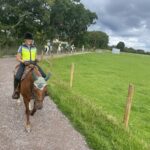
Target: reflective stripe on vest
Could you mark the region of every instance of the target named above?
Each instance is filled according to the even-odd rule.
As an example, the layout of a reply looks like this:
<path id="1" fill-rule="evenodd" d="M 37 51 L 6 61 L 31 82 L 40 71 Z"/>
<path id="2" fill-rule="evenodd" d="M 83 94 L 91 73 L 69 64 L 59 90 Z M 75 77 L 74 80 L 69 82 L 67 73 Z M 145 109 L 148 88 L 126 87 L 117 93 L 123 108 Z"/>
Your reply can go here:
<path id="1" fill-rule="evenodd" d="M 31 47 L 31 49 L 29 49 L 26 47 L 22 46 L 22 60 L 25 61 L 35 61 L 36 57 L 36 51 L 37 51 L 35 47 Z M 31 56 L 30 54 L 31 51 Z M 31 57 L 31 58 L 30 59 L 30 57 Z"/>

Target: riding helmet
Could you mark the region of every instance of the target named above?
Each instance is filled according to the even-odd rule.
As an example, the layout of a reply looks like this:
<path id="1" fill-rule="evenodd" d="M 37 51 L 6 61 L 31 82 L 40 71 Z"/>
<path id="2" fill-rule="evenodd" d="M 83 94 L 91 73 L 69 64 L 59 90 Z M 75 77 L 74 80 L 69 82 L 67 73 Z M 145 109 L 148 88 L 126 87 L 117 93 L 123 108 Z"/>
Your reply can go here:
<path id="1" fill-rule="evenodd" d="M 33 36 L 32 33 L 28 32 L 27 31 L 24 35 L 24 39 L 29 39 L 33 40 Z"/>

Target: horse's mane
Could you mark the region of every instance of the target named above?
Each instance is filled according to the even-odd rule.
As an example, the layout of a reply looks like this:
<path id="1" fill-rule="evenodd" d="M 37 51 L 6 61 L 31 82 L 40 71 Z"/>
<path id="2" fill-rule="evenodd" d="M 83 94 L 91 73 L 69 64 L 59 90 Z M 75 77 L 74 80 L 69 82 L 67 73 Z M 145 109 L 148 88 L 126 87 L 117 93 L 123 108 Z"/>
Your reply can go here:
<path id="1" fill-rule="evenodd" d="M 22 77 L 22 80 L 26 80 L 24 79 L 29 78 L 30 75 L 31 77 L 32 73 L 33 73 L 38 76 L 42 76 L 41 75 L 37 67 L 37 66 L 31 64 L 31 65 L 26 66 L 25 69 L 24 73 Z"/>

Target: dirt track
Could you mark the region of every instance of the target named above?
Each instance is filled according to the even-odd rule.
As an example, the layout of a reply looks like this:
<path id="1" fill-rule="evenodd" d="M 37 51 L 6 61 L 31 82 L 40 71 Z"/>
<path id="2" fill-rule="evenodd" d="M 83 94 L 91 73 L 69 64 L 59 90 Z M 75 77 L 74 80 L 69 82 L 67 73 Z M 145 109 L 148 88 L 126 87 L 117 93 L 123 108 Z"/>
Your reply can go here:
<path id="1" fill-rule="evenodd" d="M 16 63 L 15 58 L 4 58 L 0 60 L 0 150 L 89 150 L 86 143 L 84 139 L 78 132 L 74 130 L 67 118 L 59 111 L 53 101 L 47 97 L 44 102 L 44 109 L 37 111 L 33 117 L 31 117 L 32 130 L 31 133 L 26 133 L 24 129 L 25 117 L 23 100 L 19 106 L 11 97 L 13 89 L 13 69 Z"/>

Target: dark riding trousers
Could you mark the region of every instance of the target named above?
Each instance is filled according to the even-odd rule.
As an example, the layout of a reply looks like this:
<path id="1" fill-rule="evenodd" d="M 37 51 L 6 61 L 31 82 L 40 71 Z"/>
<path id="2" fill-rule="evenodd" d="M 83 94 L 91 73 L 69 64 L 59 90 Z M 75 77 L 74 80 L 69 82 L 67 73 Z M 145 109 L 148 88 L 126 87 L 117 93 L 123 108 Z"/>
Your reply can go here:
<path id="1" fill-rule="evenodd" d="M 21 63 L 20 64 L 15 77 L 16 80 L 20 81 L 24 72 L 25 68 L 25 64 Z M 44 77 L 45 79 L 46 75 L 40 67 L 35 63 L 33 64 L 38 67 L 38 69 L 42 76 L 43 77 Z"/>

